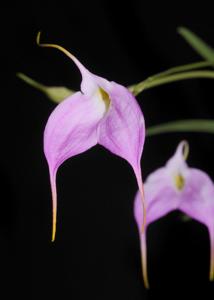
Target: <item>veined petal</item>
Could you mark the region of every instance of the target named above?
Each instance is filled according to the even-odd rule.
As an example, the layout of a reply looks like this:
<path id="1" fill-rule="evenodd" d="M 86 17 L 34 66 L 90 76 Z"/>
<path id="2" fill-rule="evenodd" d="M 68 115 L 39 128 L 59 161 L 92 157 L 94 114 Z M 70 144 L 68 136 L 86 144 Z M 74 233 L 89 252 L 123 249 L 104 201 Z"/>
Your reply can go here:
<path id="1" fill-rule="evenodd" d="M 134 96 L 124 87 L 114 82 L 105 84 L 105 82 L 100 82 L 100 84 L 104 90 L 108 93 L 110 101 L 110 106 L 108 112 L 99 125 L 99 138 L 98 142 L 113 153 L 123 158 L 129 162 L 133 169 L 135 174 L 143 202 L 144 196 L 140 162 L 145 138 L 145 127 L 143 114 Z M 144 223 L 145 221 L 145 206 L 144 209 Z"/>
<path id="2" fill-rule="evenodd" d="M 146 225 L 145 232 L 142 233 L 141 229 L 143 224 L 143 214 L 141 196 L 139 191 L 136 195 L 134 205 L 134 214 L 136 222 L 138 227 L 141 249 L 141 256 L 142 270 L 143 280 L 146 288 L 149 288 L 148 272 L 147 267 L 147 247 L 146 242 L 147 228 L 150 223 L 156 220 L 165 215 L 174 209 L 177 204 L 176 200 L 174 196 L 175 192 L 170 186 L 167 175 L 164 168 L 160 168 L 159 170 L 150 175 L 144 185 L 145 197 L 146 209 L 147 207 L 146 216 Z"/>
<path id="3" fill-rule="evenodd" d="M 146 207 L 147 207 L 147 214 L 146 227 L 152 222 L 160 218 L 179 207 L 181 194 L 178 190 L 176 186 L 176 181 L 175 181 L 177 174 L 184 173 L 186 175 L 188 167 L 185 161 L 188 154 L 188 144 L 184 141 L 178 144 L 178 146 L 174 154 L 167 162 L 165 166 L 158 169 L 149 175 L 145 182 L 144 186 Z M 139 228 L 141 227 L 143 218 L 141 205 L 140 204 L 140 193 L 138 192 L 135 198 L 134 210 L 135 218 L 137 222 Z"/>
<path id="4" fill-rule="evenodd" d="M 178 196 L 176 190 L 172 187 L 171 180 L 169 173 L 166 167 L 163 167 L 158 169 L 149 175 L 144 184 L 145 200 L 147 209 L 146 228 L 151 223 L 155 221 L 169 213 L 174 210 L 178 208 L 179 203 Z M 139 190 L 135 197 L 134 212 L 135 218 L 139 228 L 141 228 L 143 220 L 143 213 L 141 205 L 140 195 Z"/>
<path id="5" fill-rule="evenodd" d="M 132 94 L 124 87 L 113 82 L 111 84 L 111 90 L 107 91 L 111 102 L 108 113 L 101 123 L 99 127 L 99 143 L 115 154 L 127 160 L 133 167 L 137 169 L 141 156 L 143 148 L 145 137 L 145 129 L 144 118 L 141 110 L 136 100 Z"/>
<path id="6" fill-rule="evenodd" d="M 192 218 L 206 225 L 207 227 L 211 223 L 214 218 L 214 185 L 212 181 L 208 175 L 204 172 L 200 170 L 192 168 L 189 168 L 189 172 L 187 177 L 185 179 L 185 187 L 182 193 L 182 198 L 179 204 L 179 209 L 181 210 Z"/>
<path id="7" fill-rule="evenodd" d="M 57 106 L 50 116 L 47 123 L 44 134 L 44 150 L 49 167 L 50 177 L 52 189 L 53 205 L 53 233 L 52 240 L 54 240 L 55 235 L 56 213 L 56 193 L 55 182 L 57 170 L 64 161 L 73 156 L 83 152 L 97 144 L 97 128 L 98 124 L 105 114 L 106 112 L 106 106 L 100 99 L 100 95 L 97 93 L 90 97 L 85 96 L 80 92 L 78 92 L 68 98 Z"/>
<path id="8" fill-rule="evenodd" d="M 44 134 L 44 149 L 46 157 L 52 169 L 57 167 L 70 157 L 85 151 L 97 143 L 97 127 L 100 121 L 106 113 L 106 108 L 104 103 L 99 100 L 99 95 L 95 95 L 90 98 L 78 92 L 65 100 L 57 106 L 50 116 L 47 123 Z"/>
<path id="9" fill-rule="evenodd" d="M 206 173 L 200 170 L 196 169 L 190 168 L 188 178 L 186 178 L 186 187 L 183 193 L 182 201 L 180 202 L 179 209 L 192 218 L 202 223 L 207 227 L 209 235 L 210 243 L 210 280 L 214 281 L 214 184 Z"/>

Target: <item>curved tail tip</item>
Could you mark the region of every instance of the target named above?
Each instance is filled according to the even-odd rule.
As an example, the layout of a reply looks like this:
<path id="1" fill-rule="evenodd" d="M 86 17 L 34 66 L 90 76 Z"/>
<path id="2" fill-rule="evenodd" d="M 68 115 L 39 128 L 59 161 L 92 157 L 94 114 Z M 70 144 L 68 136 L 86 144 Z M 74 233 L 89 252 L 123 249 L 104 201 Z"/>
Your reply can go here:
<path id="1" fill-rule="evenodd" d="M 55 241 L 56 233 L 56 210 L 54 210 L 53 213 L 53 218 L 52 233 L 52 237 L 51 241 L 54 242 Z"/>

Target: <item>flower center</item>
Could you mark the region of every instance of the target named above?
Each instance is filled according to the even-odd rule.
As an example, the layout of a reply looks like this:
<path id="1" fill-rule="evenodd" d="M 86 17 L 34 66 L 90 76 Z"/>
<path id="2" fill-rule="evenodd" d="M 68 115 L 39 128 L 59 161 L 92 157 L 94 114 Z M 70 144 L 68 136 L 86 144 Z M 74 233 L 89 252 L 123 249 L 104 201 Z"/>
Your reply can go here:
<path id="1" fill-rule="evenodd" d="M 177 174 L 176 176 L 175 174 L 174 180 L 176 187 L 180 192 L 184 187 L 185 185 L 185 180 L 183 176 L 181 174 Z"/>
<path id="2" fill-rule="evenodd" d="M 98 91 L 100 95 L 103 102 L 104 102 L 106 111 L 109 109 L 110 103 L 111 101 L 109 96 L 107 92 L 101 88 L 99 87 Z"/>

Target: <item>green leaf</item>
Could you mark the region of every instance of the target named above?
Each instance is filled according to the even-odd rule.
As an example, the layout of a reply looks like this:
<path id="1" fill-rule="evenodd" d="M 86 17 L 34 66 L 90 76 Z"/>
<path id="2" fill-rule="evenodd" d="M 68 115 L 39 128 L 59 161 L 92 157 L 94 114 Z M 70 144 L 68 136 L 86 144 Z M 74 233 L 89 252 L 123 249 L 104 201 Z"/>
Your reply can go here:
<path id="1" fill-rule="evenodd" d="M 199 37 L 194 33 L 188 29 L 184 27 L 179 27 L 178 30 L 179 33 L 187 42 L 194 50 L 206 60 L 211 62 L 214 63 L 214 49 L 207 44 Z"/>
<path id="2" fill-rule="evenodd" d="M 16 75 L 25 82 L 38 90 L 42 92 L 51 100 L 56 103 L 60 103 L 61 102 L 66 98 L 74 93 L 74 91 L 62 86 L 47 86 L 40 83 L 34 80 L 26 75 L 22 73 L 17 73 Z"/>
<path id="3" fill-rule="evenodd" d="M 214 134 L 214 120 L 204 119 L 192 119 L 188 120 L 180 120 L 178 121 L 161 124 L 147 128 L 147 136 L 151 136 L 164 133 L 177 132 L 197 132 L 210 133 Z"/>

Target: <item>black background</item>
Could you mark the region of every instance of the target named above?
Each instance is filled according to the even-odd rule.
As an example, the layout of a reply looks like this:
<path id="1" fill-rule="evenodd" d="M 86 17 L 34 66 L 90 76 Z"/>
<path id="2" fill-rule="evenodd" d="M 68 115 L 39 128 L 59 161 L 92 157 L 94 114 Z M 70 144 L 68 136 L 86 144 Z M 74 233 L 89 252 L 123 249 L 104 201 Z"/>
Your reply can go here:
<path id="1" fill-rule="evenodd" d="M 133 216 L 133 200 L 137 187 L 131 167 L 124 161 L 98 146 L 66 162 L 60 169 L 58 175 L 58 221 L 56 242 L 51 244 L 51 198 L 47 166 L 43 152 L 43 130 L 49 115 L 55 107 L 46 97 L 17 79 L 15 73 L 20 71 L 44 83 L 52 85 L 63 85 L 78 90 L 81 78 L 77 68 L 65 56 L 52 49 L 42 49 L 36 46 L 35 39 L 38 30 L 43 30 L 43 41 L 58 43 L 73 52 L 89 70 L 108 79 L 126 85 L 136 83 L 153 74 L 177 65 L 201 60 L 175 31 L 179 25 L 189 27 L 214 47 L 214 23 L 211 6 L 189 7 L 173 3 L 164 6 L 154 2 L 133 1 L 126 3 L 103 1 L 98 2 L 54 1 L 17 2 L 5 4 L 2 10 L 1 38 L 2 52 L 1 59 L 3 79 L 1 89 L 1 165 L 0 252 L 1 294 L 7 293 L 1 299 L 11 299 L 20 295 L 29 299 L 121 299 L 125 300 L 154 299 L 188 295 L 194 296 L 203 291 L 203 299 L 210 299 L 214 293 L 214 284 L 208 282 L 209 262 L 209 242 L 206 228 L 194 221 L 185 223 L 180 221 L 179 214 L 175 212 L 151 225 L 148 231 L 148 264 L 151 289 L 148 293 L 144 288 L 141 275 L 139 243 L 137 229 Z M 138 97 L 148 126 L 180 118 L 213 118 L 213 80 L 190 80 L 156 88 L 146 91 Z M 189 139 L 191 150 L 188 164 L 205 170 L 214 180 L 213 159 L 213 136 L 206 134 L 167 134 L 146 139 L 142 161 L 143 178 L 166 161 L 172 153 L 180 140 Z"/>

